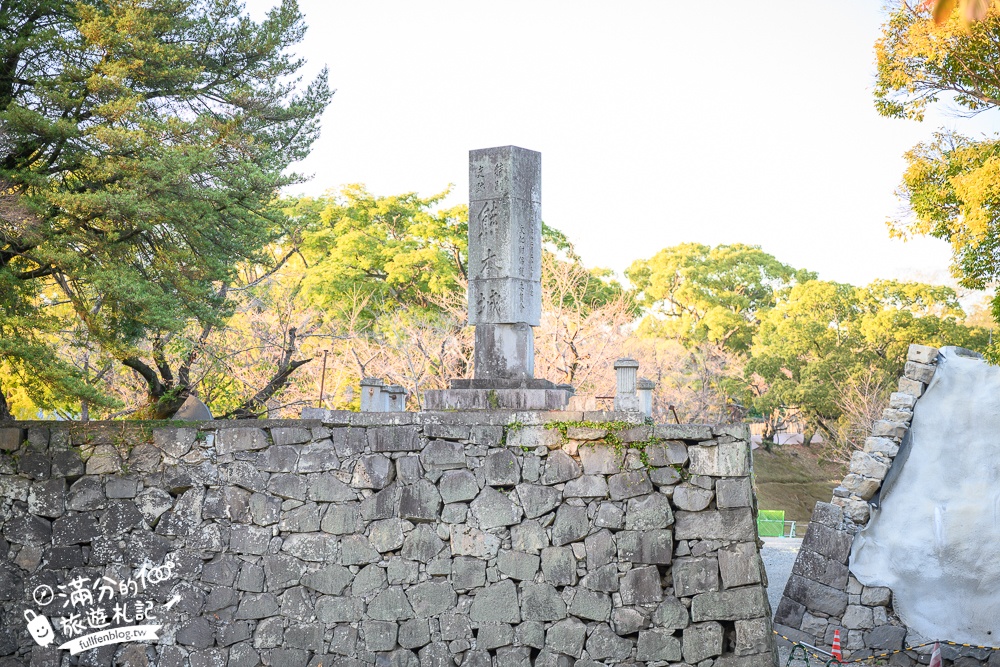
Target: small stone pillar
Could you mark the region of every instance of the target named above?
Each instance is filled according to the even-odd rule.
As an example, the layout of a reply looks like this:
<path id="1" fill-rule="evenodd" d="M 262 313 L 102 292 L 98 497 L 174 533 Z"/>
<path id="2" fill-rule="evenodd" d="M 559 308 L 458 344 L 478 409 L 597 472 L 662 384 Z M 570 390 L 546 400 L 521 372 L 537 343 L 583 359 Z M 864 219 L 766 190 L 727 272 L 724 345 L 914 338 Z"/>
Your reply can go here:
<path id="1" fill-rule="evenodd" d="M 407 395 L 407 391 L 400 385 L 388 385 L 383 388 L 384 410 L 387 412 L 405 412 Z"/>
<path id="2" fill-rule="evenodd" d="M 616 361 L 614 365 L 617 387 L 613 408 L 617 411 L 639 411 L 641 407 L 637 393 L 637 375 L 639 364 L 634 358 L 624 358 Z"/>
<path id="3" fill-rule="evenodd" d="M 640 378 L 637 383 L 637 391 L 640 407 L 640 411 L 647 417 L 652 417 L 653 396 L 652 393 L 657 383 L 645 378 Z"/>
<path id="4" fill-rule="evenodd" d="M 384 383 L 382 379 L 371 377 L 366 377 L 361 379 L 361 403 L 360 408 L 361 412 L 378 412 L 385 411 L 383 396 Z"/>

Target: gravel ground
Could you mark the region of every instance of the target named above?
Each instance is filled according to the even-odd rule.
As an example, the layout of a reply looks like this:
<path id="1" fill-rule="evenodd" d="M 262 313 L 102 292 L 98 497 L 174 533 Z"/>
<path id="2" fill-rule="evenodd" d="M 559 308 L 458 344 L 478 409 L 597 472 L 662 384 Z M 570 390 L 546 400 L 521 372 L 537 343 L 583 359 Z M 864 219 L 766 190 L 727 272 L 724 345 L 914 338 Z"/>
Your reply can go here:
<path id="1" fill-rule="evenodd" d="M 761 554 L 768 581 L 768 596 L 773 614 L 776 610 L 796 557 L 802 542 L 801 538 L 766 538 L 762 538 L 764 545 Z M 778 637 L 779 665 L 783 666 L 787 661 L 791 645 Z"/>

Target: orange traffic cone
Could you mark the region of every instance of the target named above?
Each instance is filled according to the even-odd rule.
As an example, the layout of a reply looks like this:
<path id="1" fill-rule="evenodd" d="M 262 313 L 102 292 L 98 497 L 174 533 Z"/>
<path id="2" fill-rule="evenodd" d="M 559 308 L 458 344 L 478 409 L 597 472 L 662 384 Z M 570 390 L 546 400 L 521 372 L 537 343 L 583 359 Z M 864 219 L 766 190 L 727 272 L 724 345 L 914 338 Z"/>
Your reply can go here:
<path id="1" fill-rule="evenodd" d="M 835 629 L 833 642 L 831 652 L 833 658 L 839 662 L 843 660 L 841 648 L 840 633 L 839 629 Z"/>

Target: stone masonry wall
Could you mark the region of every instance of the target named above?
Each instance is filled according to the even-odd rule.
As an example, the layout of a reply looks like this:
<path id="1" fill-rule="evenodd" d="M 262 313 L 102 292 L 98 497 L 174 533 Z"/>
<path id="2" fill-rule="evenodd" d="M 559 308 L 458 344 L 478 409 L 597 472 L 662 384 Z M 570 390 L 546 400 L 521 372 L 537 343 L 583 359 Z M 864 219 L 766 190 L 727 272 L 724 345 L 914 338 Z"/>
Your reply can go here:
<path id="1" fill-rule="evenodd" d="M 217 667 L 291 666 L 396 667 L 595 667 L 602 664 L 767 667 L 775 664 L 770 614 L 758 549 L 747 430 L 742 426 L 624 424 L 615 413 L 355 413 L 311 411 L 317 419 L 295 421 L 69 425 L 39 422 L 0 430 L 0 652 L 0 666 L 111 665 Z M 125 622 L 158 626 L 154 641 L 129 641 L 71 653 L 62 643 Z M 38 644 L 27 629 L 49 619 L 56 635 Z"/>
<path id="2" fill-rule="evenodd" d="M 782 636 L 830 649 L 835 630 L 839 630 L 845 659 L 861 659 L 903 649 L 907 645 L 925 642 L 925 638 L 910 633 L 893 611 L 890 588 L 864 586 L 849 572 L 849 558 L 855 534 L 867 525 L 870 517 L 869 501 L 878 493 L 909 429 L 915 405 L 934 375 L 938 353 L 936 348 L 912 344 L 897 391 L 891 395 L 890 404 L 866 441 L 863 450 L 854 452 L 847 476 L 834 491 L 831 503 L 817 503 L 799 553 L 775 615 L 775 630 Z M 961 659 L 971 666 L 990 658 L 992 651 L 971 647 L 943 645 L 942 657 L 950 662 Z M 918 662 L 929 663 L 931 646 L 892 655 L 890 664 L 910 667 Z"/>

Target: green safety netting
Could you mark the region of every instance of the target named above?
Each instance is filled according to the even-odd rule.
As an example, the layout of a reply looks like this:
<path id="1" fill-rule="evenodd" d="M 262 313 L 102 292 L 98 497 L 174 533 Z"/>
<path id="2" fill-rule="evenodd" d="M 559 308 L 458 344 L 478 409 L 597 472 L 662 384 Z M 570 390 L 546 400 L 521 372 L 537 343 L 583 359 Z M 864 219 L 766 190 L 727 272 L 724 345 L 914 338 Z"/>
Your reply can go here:
<path id="1" fill-rule="evenodd" d="M 784 536 L 784 510 L 759 510 L 757 519 L 758 533 L 760 537 L 780 537 Z"/>

